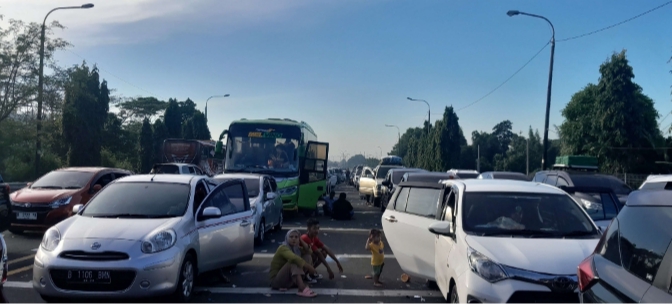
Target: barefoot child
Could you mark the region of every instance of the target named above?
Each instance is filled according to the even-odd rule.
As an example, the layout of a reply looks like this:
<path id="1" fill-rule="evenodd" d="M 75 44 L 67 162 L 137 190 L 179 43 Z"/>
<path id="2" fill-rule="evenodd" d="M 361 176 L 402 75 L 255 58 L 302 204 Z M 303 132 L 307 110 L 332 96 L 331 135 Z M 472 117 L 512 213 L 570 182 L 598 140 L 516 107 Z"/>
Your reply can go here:
<path id="1" fill-rule="evenodd" d="M 365 279 L 373 279 L 374 283 L 374 286 L 379 287 L 383 286 L 380 280 L 380 276 L 384 265 L 384 244 L 381 239 L 381 231 L 377 229 L 372 229 L 369 236 L 366 244 L 365 249 L 371 251 L 372 255 L 371 263 L 372 265 L 372 276 L 366 276 Z"/>

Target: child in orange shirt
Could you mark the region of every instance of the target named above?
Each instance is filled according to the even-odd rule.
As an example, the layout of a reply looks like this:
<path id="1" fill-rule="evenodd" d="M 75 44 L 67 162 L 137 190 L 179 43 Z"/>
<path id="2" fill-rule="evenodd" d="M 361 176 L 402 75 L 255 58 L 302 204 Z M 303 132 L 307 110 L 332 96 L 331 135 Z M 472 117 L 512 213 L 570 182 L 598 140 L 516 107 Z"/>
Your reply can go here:
<path id="1" fill-rule="evenodd" d="M 372 267 L 372 275 L 364 277 L 367 279 L 373 279 L 375 287 L 383 287 L 382 283 L 379 279 L 383 269 L 384 263 L 384 244 L 381 239 L 382 235 L 381 231 L 377 229 L 371 229 L 369 237 L 368 237 L 365 249 L 371 251 L 372 255 L 371 263 Z"/>

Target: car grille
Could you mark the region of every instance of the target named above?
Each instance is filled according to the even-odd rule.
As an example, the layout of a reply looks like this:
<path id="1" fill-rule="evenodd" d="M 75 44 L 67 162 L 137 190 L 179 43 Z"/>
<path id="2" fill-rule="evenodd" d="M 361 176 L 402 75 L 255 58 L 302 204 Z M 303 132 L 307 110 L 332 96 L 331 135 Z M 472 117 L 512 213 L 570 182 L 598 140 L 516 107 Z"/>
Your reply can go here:
<path id="1" fill-rule="evenodd" d="M 568 292 L 564 293 L 560 292 L 553 292 L 531 291 L 517 291 L 508 299 L 507 303 L 578 303 L 580 302 L 578 293 L 572 292 Z"/>
<path id="2" fill-rule="evenodd" d="M 112 261 L 127 260 L 129 259 L 129 255 L 125 253 L 121 252 L 106 251 L 102 252 L 96 252 L 74 251 L 64 251 L 58 256 L 61 258 L 73 260 L 90 261 Z"/>
<path id="3" fill-rule="evenodd" d="M 29 212 L 48 212 L 52 210 L 55 210 L 47 203 L 19 203 L 13 202 L 12 205 L 12 210 L 14 211 Z"/>
<path id="4" fill-rule="evenodd" d="M 63 290 L 100 292 L 111 292 L 122 291 L 128 289 L 135 279 L 136 275 L 135 271 L 127 270 L 114 270 L 110 271 L 112 279 L 111 284 L 75 284 L 67 282 L 68 270 L 56 269 L 50 270 L 51 279 L 56 287 Z"/>

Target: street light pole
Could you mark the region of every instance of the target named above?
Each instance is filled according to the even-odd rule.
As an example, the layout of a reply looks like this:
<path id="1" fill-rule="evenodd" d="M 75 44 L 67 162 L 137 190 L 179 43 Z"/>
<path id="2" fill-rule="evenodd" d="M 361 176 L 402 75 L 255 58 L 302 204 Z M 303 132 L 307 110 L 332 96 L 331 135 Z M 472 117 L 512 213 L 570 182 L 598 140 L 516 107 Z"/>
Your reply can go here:
<path id="1" fill-rule="evenodd" d="M 378 146 L 378 147 L 380 150 L 380 157 L 382 157 L 382 150 L 381 146 Z"/>
<path id="2" fill-rule="evenodd" d="M 86 9 L 94 7 L 94 5 L 90 3 L 77 6 L 57 7 L 48 12 L 45 17 L 41 28 L 40 45 L 40 53 L 38 87 L 38 102 L 37 117 L 36 140 L 35 163 L 35 177 L 39 177 L 41 150 L 41 129 L 43 97 L 43 93 L 44 77 L 43 73 L 44 67 L 44 53 L 45 41 L 46 21 L 49 15 L 56 10 L 69 9 Z"/>
<path id="3" fill-rule="evenodd" d="M 428 122 L 430 126 L 431 124 L 431 109 L 429 103 L 425 100 L 420 99 L 416 99 L 409 97 L 407 97 L 408 100 L 413 101 L 420 101 L 426 103 L 428 107 Z M 429 133 L 429 129 L 428 127 L 428 131 Z"/>
<path id="4" fill-rule="evenodd" d="M 548 155 L 548 140 L 549 122 L 549 118 L 551 99 L 552 79 L 554 58 L 555 40 L 555 33 L 553 24 L 546 18 L 542 16 L 533 14 L 526 13 L 515 10 L 507 11 L 507 16 L 524 15 L 542 19 L 546 21 L 551 27 L 552 31 L 552 35 L 550 43 L 551 45 L 551 50 L 550 65 L 548 82 L 547 93 L 547 100 L 545 118 L 544 138 L 543 143 L 543 147 L 542 170 L 546 170 L 548 163 L 547 157 Z"/>
<path id="5" fill-rule="evenodd" d="M 206 122 L 208 121 L 207 114 L 207 105 L 209 100 L 213 98 L 223 98 L 228 97 L 231 95 L 229 94 L 226 94 L 222 95 L 215 95 L 211 96 L 206 100 L 205 109 L 205 114 Z"/>
<path id="6" fill-rule="evenodd" d="M 398 141 L 397 148 L 399 153 L 400 151 L 399 152 L 400 148 L 400 130 L 398 126 L 394 125 L 391 125 L 387 124 L 384 126 L 389 127 L 393 127 L 397 128 L 398 132 Z"/>

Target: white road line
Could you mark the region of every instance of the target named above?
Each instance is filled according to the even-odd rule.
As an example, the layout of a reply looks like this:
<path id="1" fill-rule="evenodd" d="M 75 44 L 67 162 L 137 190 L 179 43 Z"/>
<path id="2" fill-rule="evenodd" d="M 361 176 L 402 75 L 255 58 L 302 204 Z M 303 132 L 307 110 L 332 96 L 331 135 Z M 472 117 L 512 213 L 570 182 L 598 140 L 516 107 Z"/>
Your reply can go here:
<path id="1" fill-rule="evenodd" d="M 338 254 L 335 256 L 339 259 L 343 258 L 348 259 L 371 259 L 371 254 Z M 255 253 L 253 258 L 273 258 L 274 254 L 275 253 Z M 387 259 L 395 259 L 394 255 L 392 254 L 386 254 L 385 257 Z"/>
<path id="2" fill-rule="evenodd" d="M 344 232 L 364 232 L 369 233 L 371 229 L 361 228 L 338 228 L 324 227 L 320 227 L 320 231 Z M 283 226 L 283 229 L 289 229 L 287 230 L 296 229 L 304 231 L 307 230 L 307 227 L 295 226 Z M 377 229 L 383 231 L 382 227 Z"/>
<path id="3" fill-rule="evenodd" d="M 33 287 L 33 286 L 32 282 L 24 282 L 10 281 L 6 281 L 4 285 L 5 288 L 28 288 L 32 289 Z"/>
<path id="4" fill-rule="evenodd" d="M 30 254 L 32 255 L 25 256 L 20 258 L 14 259 L 8 261 L 8 265 L 12 265 L 12 264 L 27 260 L 32 259 L 35 257 L 35 254 Z"/>
<path id="5" fill-rule="evenodd" d="M 339 289 L 311 288 L 314 292 L 318 294 L 318 300 L 320 295 L 360 296 L 381 297 L 403 297 L 408 296 L 412 297 L 419 296 L 424 298 L 437 297 L 441 297 L 440 292 L 428 290 L 374 290 L 352 289 Z M 292 290 L 283 292 L 268 288 L 246 287 L 242 288 L 212 287 L 208 288 L 204 287 L 196 287 L 195 291 L 209 291 L 214 294 L 250 294 L 293 295 L 296 293 Z"/>

